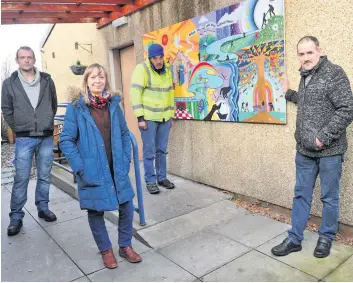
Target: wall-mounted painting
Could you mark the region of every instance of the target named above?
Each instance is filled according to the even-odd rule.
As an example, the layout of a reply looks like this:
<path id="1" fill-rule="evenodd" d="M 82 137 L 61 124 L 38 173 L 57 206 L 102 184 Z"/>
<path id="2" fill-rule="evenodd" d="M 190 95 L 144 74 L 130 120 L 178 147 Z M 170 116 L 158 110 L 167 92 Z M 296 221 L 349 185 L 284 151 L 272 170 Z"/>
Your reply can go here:
<path id="1" fill-rule="evenodd" d="M 160 43 L 164 48 L 165 60 L 171 69 L 175 90 L 175 97 L 176 107 L 175 118 L 211 121 L 244 122 L 286 124 L 286 104 L 283 88 L 285 80 L 284 53 L 284 0 L 245 0 L 230 6 L 143 35 L 144 52 L 146 57 L 149 44 Z"/>

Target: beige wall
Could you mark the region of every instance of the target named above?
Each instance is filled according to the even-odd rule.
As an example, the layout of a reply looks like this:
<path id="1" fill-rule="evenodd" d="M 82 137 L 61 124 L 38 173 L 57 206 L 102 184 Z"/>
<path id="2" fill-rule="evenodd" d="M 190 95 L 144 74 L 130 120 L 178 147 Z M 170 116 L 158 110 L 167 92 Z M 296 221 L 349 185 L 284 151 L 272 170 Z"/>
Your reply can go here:
<path id="1" fill-rule="evenodd" d="M 63 102 L 67 101 L 66 88 L 69 86 L 81 87 L 83 76 L 73 74 L 68 66 L 74 65 L 78 59 L 81 63 L 81 65 L 89 65 L 96 62 L 108 67 L 108 62 L 107 51 L 103 37 L 103 33 L 96 29 L 96 24 L 61 24 L 55 25 L 47 41 L 44 46 L 44 53 L 42 53 L 42 67 L 44 72 L 50 73 L 55 83 L 59 102 Z M 75 49 L 75 42 L 82 44 L 92 44 L 92 53 L 88 52 L 79 46 L 78 49 Z M 81 45 L 86 49 L 90 51 L 91 47 L 87 45 Z M 53 52 L 55 53 L 55 58 L 51 57 Z"/>
<path id="2" fill-rule="evenodd" d="M 295 180 L 295 145 L 294 136 L 296 113 L 296 106 L 287 103 L 288 124 L 284 126 L 252 124 L 193 121 L 176 121 L 171 133 L 169 151 L 169 171 L 174 174 L 223 189 L 256 198 L 289 208 L 291 207 Z M 295 51 L 297 40 L 308 34 L 317 35 L 330 59 L 344 68 L 353 84 L 353 56 L 351 55 L 353 38 L 353 12 L 351 0 L 334 1 L 330 0 L 285 0 L 286 48 L 286 56 L 290 85 L 295 89 L 299 83 L 298 64 Z M 128 17 L 128 25 L 119 28 L 105 27 L 99 31 L 108 49 L 121 46 L 134 42 L 137 63 L 143 61 L 142 34 L 233 4 L 234 0 L 164 0 Z M 352 127 L 349 127 L 349 147 L 344 166 L 341 193 L 341 212 L 340 221 L 353 226 L 353 138 Z M 321 216 L 321 203 L 319 199 L 319 190 L 316 188 L 312 213 Z M 105 62 L 108 58 L 108 51 L 99 59 Z"/>

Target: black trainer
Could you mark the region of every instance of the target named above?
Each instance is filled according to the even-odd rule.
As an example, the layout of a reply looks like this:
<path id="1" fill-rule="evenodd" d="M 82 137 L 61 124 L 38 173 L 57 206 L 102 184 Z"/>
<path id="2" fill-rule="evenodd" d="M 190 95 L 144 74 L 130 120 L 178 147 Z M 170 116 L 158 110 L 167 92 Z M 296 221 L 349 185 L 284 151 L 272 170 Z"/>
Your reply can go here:
<path id="1" fill-rule="evenodd" d="M 38 212 L 38 216 L 39 218 L 43 218 L 44 220 L 48 222 L 52 222 L 57 220 L 57 218 L 55 214 L 49 210 L 45 210 L 47 211 L 40 211 Z"/>
<path id="2" fill-rule="evenodd" d="M 20 232 L 21 228 L 23 225 L 23 224 L 22 220 L 12 220 L 10 223 L 10 224 L 7 229 L 7 232 L 8 236 L 12 236 L 16 235 Z"/>
<path id="3" fill-rule="evenodd" d="M 314 256 L 318 258 L 323 258 L 327 257 L 330 253 L 330 250 L 332 245 L 332 241 L 329 239 L 323 237 L 319 237 L 316 247 L 314 251 Z"/>
<path id="4" fill-rule="evenodd" d="M 277 256 L 284 256 L 289 254 L 290 253 L 300 251 L 302 250 L 302 248 L 301 244 L 298 245 L 292 242 L 292 241 L 288 236 L 281 244 L 276 246 L 271 249 L 272 254 L 276 255 Z"/>
<path id="5" fill-rule="evenodd" d="M 163 179 L 165 180 L 158 181 L 158 185 L 159 185 L 167 189 L 172 189 L 176 186 L 167 179 Z"/>
<path id="6" fill-rule="evenodd" d="M 158 194 L 160 191 L 158 187 L 155 183 L 148 183 L 147 182 L 146 187 L 150 194 Z"/>

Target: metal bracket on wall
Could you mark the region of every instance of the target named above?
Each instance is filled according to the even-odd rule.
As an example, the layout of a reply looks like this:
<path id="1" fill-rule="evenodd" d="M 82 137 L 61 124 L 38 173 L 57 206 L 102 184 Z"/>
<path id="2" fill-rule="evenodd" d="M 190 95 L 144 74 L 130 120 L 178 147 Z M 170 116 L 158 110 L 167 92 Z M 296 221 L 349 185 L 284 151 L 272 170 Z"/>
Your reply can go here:
<path id="1" fill-rule="evenodd" d="M 78 47 L 80 47 L 85 50 L 91 54 L 93 53 L 92 50 L 92 44 L 81 44 L 77 42 L 75 42 L 75 48 L 77 51 Z M 89 50 L 82 46 L 83 45 L 88 45 L 90 48 L 90 50 Z"/>

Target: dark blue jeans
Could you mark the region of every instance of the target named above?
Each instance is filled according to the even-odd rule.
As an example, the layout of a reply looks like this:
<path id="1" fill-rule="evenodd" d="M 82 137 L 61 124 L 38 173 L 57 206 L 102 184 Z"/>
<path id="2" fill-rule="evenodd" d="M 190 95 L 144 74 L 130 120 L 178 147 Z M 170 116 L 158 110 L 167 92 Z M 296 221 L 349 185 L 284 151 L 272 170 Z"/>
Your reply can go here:
<path id="1" fill-rule="evenodd" d="M 43 211 L 48 210 L 49 195 L 50 181 L 51 183 L 50 175 L 53 158 L 53 136 L 48 137 L 22 137 L 16 138 L 16 144 L 14 165 L 16 171 L 12 191 L 10 209 L 11 207 L 10 218 L 11 221 L 16 221 L 22 219 L 25 215 L 23 208 L 27 200 L 27 189 L 30 177 L 33 157 L 35 154 L 37 169 L 37 182 L 35 196 L 35 201 L 38 211 Z"/>
<path id="2" fill-rule="evenodd" d="M 288 232 L 290 237 L 294 243 L 299 244 L 304 238 L 303 234 L 308 220 L 311 208 L 313 191 L 318 174 L 320 175 L 321 199 L 323 206 L 321 225 L 319 231 L 319 235 L 331 240 L 334 239 L 338 229 L 339 207 L 339 191 L 342 168 L 343 156 L 339 155 L 317 158 L 313 158 L 297 153 L 296 156 L 296 175 L 295 196 L 293 201 L 292 214 L 292 227 Z"/>
<path id="3" fill-rule="evenodd" d="M 144 167 L 145 175 L 144 175 L 146 183 L 156 183 L 156 179 L 159 181 L 166 179 L 167 170 L 166 167 L 166 162 L 167 150 L 169 134 L 171 126 L 171 118 L 169 121 L 163 122 L 146 121 L 147 125 L 147 130 L 140 129 L 143 143 L 143 151 Z M 155 168 L 154 165 L 154 160 L 155 162 Z"/>
<path id="4" fill-rule="evenodd" d="M 131 246 L 132 235 L 133 229 L 133 225 L 134 207 L 132 199 L 131 201 L 119 205 L 119 212 L 118 235 L 118 243 L 119 247 L 126 247 Z M 95 241 L 97 245 L 100 252 L 108 251 L 112 246 L 105 224 L 104 217 L 104 212 L 100 212 L 93 210 L 88 210 L 88 221 Z"/>

